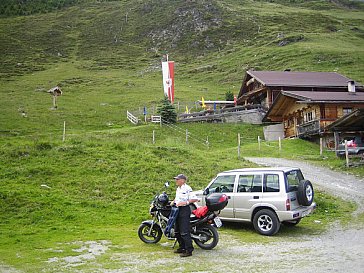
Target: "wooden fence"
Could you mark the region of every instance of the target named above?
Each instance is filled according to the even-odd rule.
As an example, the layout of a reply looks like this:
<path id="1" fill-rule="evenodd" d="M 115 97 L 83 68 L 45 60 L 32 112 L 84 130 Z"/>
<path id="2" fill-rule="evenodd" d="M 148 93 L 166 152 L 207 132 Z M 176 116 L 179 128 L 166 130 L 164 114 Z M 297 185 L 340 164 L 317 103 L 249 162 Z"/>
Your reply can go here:
<path id="1" fill-rule="evenodd" d="M 267 110 L 260 105 L 244 105 L 246 106 L 241 106 L 226 108 L 219 110 L 207 110 L 199 112 L 188 114 L 181 114 L 177 117 L 179 122 L 198 122 L 202 121 L 209 122 L 221 122 L 230 117 L 238 116 L 246 114 L 252 113 L 252 110 L 265 114 Z"/>
<path id="2" fill-rule="evenodd" d="M 133 114 L 128 111 L 127 112 L 127 118 L 131 123 L 135 124 L 135 125 L 139 123 L 139 118 L 133 115 Z"/>

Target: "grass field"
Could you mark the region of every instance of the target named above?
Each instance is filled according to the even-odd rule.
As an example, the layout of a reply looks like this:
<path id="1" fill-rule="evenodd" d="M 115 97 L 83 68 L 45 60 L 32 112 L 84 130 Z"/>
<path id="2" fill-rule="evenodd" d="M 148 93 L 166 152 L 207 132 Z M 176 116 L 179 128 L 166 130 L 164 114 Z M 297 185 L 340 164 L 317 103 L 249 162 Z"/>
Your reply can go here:
<path id="1" fill-rule="evenodd" d="M 242 135 L 242 156 L 268 156 L 308 160 L 337 170 L 346 171 L 343 161 L 337 160 L 331 151 L 320 157 L 318 145 L 299 140 L 283 140 L 283 150 L 279 152 L 277 142 L 266 143 L 258 151 L 257 136 L 263 137 L 262 127 L 244 124 L 185 124 L 173 129 L 163 126 L 147 124 L 133 126 L 126 120 L 126 110 L 133 111 L 146 106 L 151 110 L 162 98 L 160 62 L 164 53 L 169 53 L 171 59 L 176 61 L 176 100 L 186 105 L 200 99 L 224 99 L 227 91 L 238 93 L 246 69 L 269 70 L 337 71 L 358 81 L 364 82 L 363 22 L 364 12 L 360 6 L 350 9 L 324 1 L 243 1 L 197 1 L 187 4 L 183 1 L 135 1 L 75 1 L 65 8 L 50 8 L 50 13 L 32 13 L 27 16 L 0 16 L 0 173 L 0 264 L 10 265 L 25 272 L 58 272 L 47 261 L 56 256 L 60 258 L 74 255 L 79 242 L 107 240 L 113 244 L 112 253 L 137 253 L 141 251 L 157 251 L 159 246 L 145 246 L 136 236 L 137 227 L 143 219 L 147 219 L 149 202 L 164 183 L 178 173 L 187 173 L 194 189 L 201 189 L 220 171 L 236 168 L 253 167 L 252 163 L 237 158 L 237 133 Z M 351 219 L 348 213 L 355 210 L 355 205 L 329 196 L 323 193 L 316 193 L 318 208 L 315 214 L 305 220 L 294 230 L 282 229 L 282 236 L 295 236 L 303 232 L 314 234 L 325 230 L 330 222 L 338 220 L 345 224 Z M 269 242 L 280 239 L 263 237 L 256 234 L 249 225 L 241 226 L 228 225 L 220 231 L 247 242 Z M 52 97 L 45 91 L 57 85 L 62 88 L 63 94 L 58 100 L 58 110 L 52 110 Z M 99 258 L 101 263 L 114 266 L 109 260 L 111 253 Z M 92 265 L 86 264 L 77 268 L 92 273 Z M 187 128 L 192 137 L 186 145 L 184 132 Z M 363 177 L 363 167 L 349 170 Z M 66 140 L 62 141 L 64 121 L 66 124 Z M 153 129 L 156 135 L 156 144 L 151 143 Z M 286 46 L 277 46 L 281 41 L 287 42 Z M 208 137 L 209 147 L 204 144 Z"/>

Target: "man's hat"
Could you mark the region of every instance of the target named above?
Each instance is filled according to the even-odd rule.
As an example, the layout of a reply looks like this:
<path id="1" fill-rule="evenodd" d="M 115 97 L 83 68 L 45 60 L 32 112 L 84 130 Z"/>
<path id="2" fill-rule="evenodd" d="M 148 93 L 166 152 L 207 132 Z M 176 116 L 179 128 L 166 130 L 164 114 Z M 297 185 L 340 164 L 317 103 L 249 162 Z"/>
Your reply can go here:
<path id="1" fill-rule="evenodd" d="M 173 178 L 177 180 L 178 179 L 182 179 L 187 180 L 187 178 L 184 174 L 180 174 L 175 177 Z"/>

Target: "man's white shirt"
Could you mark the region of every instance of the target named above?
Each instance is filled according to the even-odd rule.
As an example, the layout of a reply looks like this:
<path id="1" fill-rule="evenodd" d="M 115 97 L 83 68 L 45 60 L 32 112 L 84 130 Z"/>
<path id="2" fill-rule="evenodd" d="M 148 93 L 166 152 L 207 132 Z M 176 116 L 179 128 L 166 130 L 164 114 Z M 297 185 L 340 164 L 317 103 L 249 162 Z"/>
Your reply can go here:
<path id="1" fill-rule="evenodd" d="M 176 192 L 175 203 L 183 202 L 187 202 L 189 200 L 193 199 L 197 199 L 196 195 L 192 192 L 192 188 L 186 184 L 184 184 L 180 187 L 177 187 Z"/>

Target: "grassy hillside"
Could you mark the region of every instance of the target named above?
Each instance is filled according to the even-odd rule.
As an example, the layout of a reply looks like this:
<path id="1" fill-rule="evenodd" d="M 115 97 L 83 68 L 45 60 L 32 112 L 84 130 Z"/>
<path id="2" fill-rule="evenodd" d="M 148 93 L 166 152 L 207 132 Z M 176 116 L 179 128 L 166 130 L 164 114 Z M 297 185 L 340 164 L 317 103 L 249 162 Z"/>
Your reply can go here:
<path id="1" fill-rule="evenodd" d="M 351 1 L 169 1 L 165 0 L 103 1 L 49 1 L 42 7 L 35 1 L 24 1 L 21 7 L 9 8 L 14 1 L 7 0 L 0 3 L 0 114 L 0 263 L 10 264 L 27 272 L 59 272 L 48 268 L 46 261 L 55 255 L 59 243 L 66 245 L 78 241 L 107 239 L 117 246 L 113 251 L 128 251 L 135 253 L 145 248 L 134 234 L 141 220 L 147 218 L 148 203 L 164 182 L 180 172 L 185 172 L 191 179 L 193 189 L 203 188 L 219 171 L 253 165 L 237 157 L 237 132 L 242 134 L 242 155 L 266 155 L 311 159 L 338 169 L 344 169 L 342 162 L 335 160 L 333 154 L 318 155 L 318 146 L 298 140 L 286 140 L 281 154 L 277 150 L 277 142 L 257 151 L 256 136 L 262 136 L 262 127 L 240 124 L 197 124 L 181 125 L 179 129 L 152 125 L 133 126 L 126 120 L 126 110 L 136 110 L 147 105 L 149 112 L 162 98 L 160 62 L 166 52 L 176 63 L 176 101 L 192 104 L 202 96 L 206 99 L 223 99 L 226 91 L 238 92 L 245 70 L 252 68 L 270 70 L 336 71 L 364 83 L 363 50 L 363 7 Z M 352 204 L 339 201 L 321 193 L 315 199 L 320 205 L 317 214 L 292 231 L 294 235 L 304 231 L 315 233 L 325 228 L 327 223 L 336 219 L 350 220 L 346 212 L 355 209 Z M 58 110 L 52 110 L 52 97 L 45 92 L 56 85 L 60 85 L 64 93 L 58 100 Z M 243 240 L 269 242 L 274 239 L 261 238 L 246 227 L 238 236 Z M 68 245 L 59 255 L 63 257 L 73 253 Z M 192 134 L 189 143 L 185 144 L 185 128 Z M 64 120 L 66 124 L 66 141 L 62 142 Z M 156 143 L 152 144 L 152 130 L 156 132 Z M 208 149 L 204 143 L 208 136 L 210 144 Z M 125 242 L 129 242 L 132 246 L 125 250 Z M 363 170 L 355 170 L 361 176 Z"/>
<path id="2" fill-rule="evenodd" d="M 206 148 L 202 143 L 191 139 L 189 144 L 184 144 L 184 136 L 166 127 L 152 126 L 144 126 L 70 135 L 64 142 L 51 139 L 32 137 L 8 137 L 0 139 L 0 255 L 2 263 L 12 265 L 27 272 L 58 272 L 66 268 L 53 267 L 46 262 L 55 257 L 64 257 L 78 255 L 71 249 L 75 242 L 102 240 L 109 240 L 115 246 L 108 251 L 108 256 L 121 251 L 133 254 L 145 250 L 146 246 L 137 239 L 136 230 L 141 221 L 148 218 L 148 206 L 155 193 L 160 192 L 165 181 L 182 172 L 189 176 L 191 186 L 195 189 L 202 189 L 218 172 L 229 169 L 255 166 L 237 157 L 236 140 L 237 131 L 244 135 L 242 151 L 242 155 L 252 155 L 257 150 L 256 137 L 261 134 L 261 128 L 247 125 L 187 125 L 181 129 L 187 128 L 195 138 L 202 139 L 205 133 L 209 131 L 211 144 L 210 148 Z M 328 223 L 339 219 L 344 223 L 351 220 L 350 213 L 356 208 L 353 204 L 316 192 L 317 211 L 314 215 L 306 219 L 295 229 L 282 229 L 281 236 L 294 236 L 303 232 L 313 234 L 320 232 L 326 228 Z M 288 140 L 283 143 L 285 153 L 293 154 L 297 157 L 308 156 L 312 159 L 323 160 L 318 154 L 318 147 L 305 142 Z M 271 242 L 279 238 L 266 238 L 255 233 L 250 225 L 236 227 L 237 231 L 229 231 L 232 227 L 220 232 L 234 233 L 240 241 Z M 95 270 L 93 263 L 86 263 L 76 268 L 88 272 Z M 263 147 L 260 153 L 272 155 L 277 148 Z M 115 263 L 107 258 L 98 262 L 108 267 Z M 151 130 L 156 130 L 156 144 L 152 145 Z M 156 251 L 159 246 L 150 246 L 147 251 Z M 333 158 L 333 154 L 326 153 L 326 160 Z M 174 186 L 169 191 L 173 197 Z M 276 142 L 269 145 L 276 146 Z"/>

